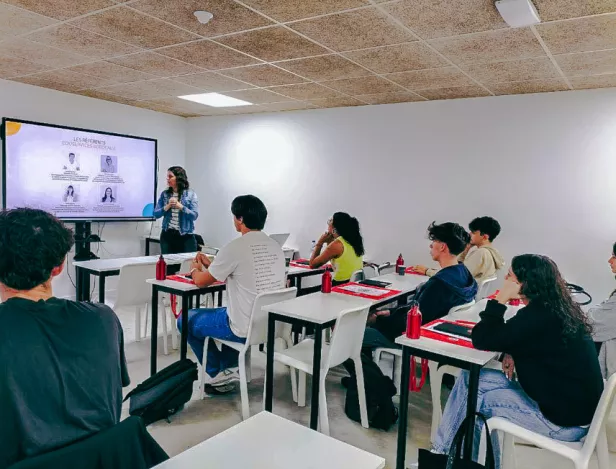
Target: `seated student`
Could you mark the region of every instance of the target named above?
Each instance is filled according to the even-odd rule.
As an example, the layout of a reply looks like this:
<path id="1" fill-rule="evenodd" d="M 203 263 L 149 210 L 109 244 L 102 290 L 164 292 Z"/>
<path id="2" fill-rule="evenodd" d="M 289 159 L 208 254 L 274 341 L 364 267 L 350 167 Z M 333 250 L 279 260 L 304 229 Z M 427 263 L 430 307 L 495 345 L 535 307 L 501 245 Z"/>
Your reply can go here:
<path id="1" fill-rule="evenodd" d="M 357 219 L 344 212 L 336 212 L 328 222 L 328 230 L 321 235 L 310 258 L 310 268 L 318 268 L 330 261 L 334 269 L 332 285 L 342 284 L 348 282 L 354 272 L 363 269 L 364 246 L 359 224 Z M 324 244 L 328 246 L 321 252 Z"/>
<path id="2" fill-rule="evenodd" d="M 473 345 L 479 349 L 508 353 L 503 362 L 503 371 L 483 369 L 480 374 L 477 411 L 489 418 L 500 417 L 545 436 L 562 441 L 578 441 L 586 435 L 603 390 L 603 381 L 590 333 L 591 325 L 578 304 L 573 301 L 555 263 L 545 256 L 526 254 L 514 258 L 508 275 L 496 299 L 489 301 L 479 323 L 472 330 Z M 468 387 L 468 372 L 463 371 L 450 394 L 431 451 L 438 453 L 448 453 L 455 434 L 466 415 Z M 519 297 L 525 305 L 511 320 L 504 322 L 507 301 Z M 498 468 L 498 439 L 493 437 Z M 518 381 L 511 379 L 515 368 Z M 476 437 L 479 442 L 480 429 L 478 425 Z M 479 445 L 475 445 L 475 461 Z"/>
<path id="3" fill-rule="evenodd" d="M 441 269 L 426 282 L 418 287 L 412 299 L 418 302 L 424 324 L 447 315 L 452 307 L 468 303 L 473 300 L 477 292 L 477 284 L 466 267 L 458 262 L 457 256 L 463 251 L 469 241 L 469 235 L 460 224 L 449 222 L 438 225 L 433 222 L 428 229 L 428 238 L 432 241 L 430 247 L 430 253 L 433 260 L 439 263 Z M 365 332 L 363 345 L 366 350 L 378 347 L 397 347 L 393 341 L 405 331 L 407 314 L 411 305 L 407 304 L 397 308 L 393 311 L 380 311 L 369 317 L 369 326 Z"/>
<path id="4" fill-rule="evenodd" d="M 607 299 L 599 305 L 589 309 L 588 315 L 593 325 L 593 339 L 596 343 L 597 351 L 600 355 L 600 363 L 602 371 L 604 377 L 608 377 L 616 371 L 616 290 L 614 290 Z M 611 256 L 608 261 L 610 265 L 612 273 L 616 275 L 616 242 L 612 249 Z"/>
<path id="5" fill-rule="evenodd" d="M 254 300 L 259 292 L 284 288 L 286 275 L 284 254 L 280 245 L 266 234 L 262 232 L 267 216 L 267 209 L 261 200 L 252 195 L 245 195 L 234 198 L 231 207 L 235 229 L 242 235 L 220 249 L 213 262 L 200 252 L 192 265 L 191 274 L 195 284 L 201 287 L 210 285 L 217 281 L 226 282 L 226 289 L 228 297 L 228 307 L 192 309 L 188 312 L 189 330 L 188 341 L 199 361 L 203 361 L 204 338 L 209 337 L 238 342 L 245 342 L 250 322 Z M 225 346 L 220 351 L 211 340 L 207 352 L 206 372 L 213 378 L 208 385 L 214 389 L 214 393 L 227 393 L 235 387 L 230 383 L 239 379 L 237 367 L 238 352 Z M 178 327 L 181 327 L 182 315 L 178 320 Z"/>
<path id="6" fill-rule="evenodd" d="M 114 312 L 106 305 L 72 301 L 53 297 L 51 280 L 62 273 L 66 257 L 74 242 L 72 232 L 53 216 L 40 210 L 21 208 L 0 213 L 0 296 L 3 302 L 0 306 L 0 400 L 1 404 L 0 435 L 0 468 L 5 468 L 18 461 L 64 446 L 115 425 L 120 419 L 122 404 L 122 387 L 129 384 L 124 351 L 122 326 Z"/>
<path id="7" fill-rule="evenodd" d="M 501 231 L 500 224 L 495 219 L 486 216 L 476 218 L 470 222 L 469 229 L 471 233 L 470 242 L 464 251 L 458 258 L 459 262 L 463 262 L 477 281 L 492 277 L 505 265 L 504 260 L 498 251 L 493 247 L 492 243 Z M 436 275 L 437 269 L 428 268 L 422 265 L 418 265 L 413 268 L 418 272 L 430 276 Z"/>

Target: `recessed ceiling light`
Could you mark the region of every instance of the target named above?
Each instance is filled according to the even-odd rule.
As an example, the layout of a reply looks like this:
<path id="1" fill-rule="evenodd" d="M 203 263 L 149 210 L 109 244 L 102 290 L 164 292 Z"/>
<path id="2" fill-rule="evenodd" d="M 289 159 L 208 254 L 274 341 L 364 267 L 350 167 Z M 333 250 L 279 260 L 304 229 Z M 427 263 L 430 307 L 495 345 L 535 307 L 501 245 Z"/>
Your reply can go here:
<path id="1" fill-rule="evenodd" d="M 197 94 L 178 96 L 179 98 L 214 107 L 231 107 L 252 105 L 252 103 L 217 93 L 203 93 L 201 94 Z"/>
<path id="2" fill-rule="evenodd" d="M 206 24 L 213 18 L 213 14 L 209 12 L 205 11 L 196 11 L 195 10 L 194 15 L 201 24 Z"/>

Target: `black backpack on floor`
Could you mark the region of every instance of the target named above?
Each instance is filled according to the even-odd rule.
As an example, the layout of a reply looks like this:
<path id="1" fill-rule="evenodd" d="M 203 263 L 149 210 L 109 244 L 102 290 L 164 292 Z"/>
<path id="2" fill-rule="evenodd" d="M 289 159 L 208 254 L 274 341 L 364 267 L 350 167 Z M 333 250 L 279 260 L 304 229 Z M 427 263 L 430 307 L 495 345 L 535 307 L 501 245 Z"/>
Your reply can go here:
<path id="1" fill-rule="evenodd" d="M 145 426 L 162 419 L 166 419 L 177 412 L 191 399 L 193 390 L 193 382 L 198 378 L 197 364 L 188 358 L 176 362 L 158 372 L 140 384 L 125 397 L 124 401 L 130 398 L 129 415 L 141 416 Z"/>
<path id="2" fill-rule="evenodd" d="M 364 354 L 361 354 L 366 396 L 368 419 L 370 427 L 384 430 L 388 430 L 391 426 L 395 424 L 398 418 L 398 412 L 392 401 L 392 397 L 396 394 L 397 390 L 392 380 L 383 374 L 381 370 L 372 359 Z M 357 386 L 355 376 L 352 375 L 348 385 L 345 406 L 345 413 L 350 419 L 361 423 Z"/>

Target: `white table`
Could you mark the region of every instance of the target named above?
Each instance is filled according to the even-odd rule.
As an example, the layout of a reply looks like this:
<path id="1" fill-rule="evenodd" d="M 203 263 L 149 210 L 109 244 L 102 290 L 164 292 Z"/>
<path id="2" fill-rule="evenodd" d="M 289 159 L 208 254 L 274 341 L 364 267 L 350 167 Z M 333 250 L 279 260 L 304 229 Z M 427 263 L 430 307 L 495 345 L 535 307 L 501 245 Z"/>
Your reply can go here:
<path id="1" fill-rule="evenodd" d="M 90 301 L 90 274 L 99 277 L 99 302 L 104 304 L 105 290 L 105 281 L 106 277 L 119 275 L 122 267 L 129 264 L 156 264 L 159 258 L 158 256 L 141 256 L 137 257 L 132 257 L 108 259 L 99 259 L 75 262 L 73 264 L 76 270 L 76 301 Z M 172 254 L 164 255 L 165 262 L 169 265 L 174 265 L 181 264 L 184 260 L 196 257 L 196 253 L 185 253 L 181 254 Z"/>
<path id="2" fill-rule="evenodd" d="M 156 469 L 204 469 L 208 468 L 225 469 L 317 469 L 333 468 L 340 469 L 382 469 L 385 465 L 385 459 L 362 450 L 267 412 L 262 412 L 197 445 L 157 466 Z"/>
<path id="3" fill-rule="evenodd" d="M 263 307 L 263 311 L 268 312 L 268 333 L 266 371 L 265 410 L 272 412 L 273 402 L 274 334 L 276 320 L 298 326 L 313 326 L 315 341 L 314 347 L 310 427 L 316 430 L 318 423 L 319 382 L 321 370 L 322 331 L 333 325 L 343 311 L 347 309 L 366 307 L 373 310 L 382 305 L 390 303 L 409 294 L 415 290 L 419 284 L 425 281 L 428 277 L 415 275 L 401 276 L 394 274 L 389 274 L 371 279 L 392 283 L 389 288 L 401 291 L 397 295 L 379 300 L 368 299 L 335 292 L 327 294 L 319 292 L 299 297 Z"/>
<path id="4" fill-rule="evenodd" d="M 499 354 L 495 352 L 483 351 L 424 337 L 417 339 L 410 339 L 405 336 L 400 336 L 394 341 L 402 347 L 402 366 L 397 449 L 396 469 L 405 469 L 405 461 L 408 415 L 408 407 L 410 364 L 410 357 L 414 356 L 435 361 L 441 364 L 449 364 L 470 371 L 467 405 L 467 416 L 473 416 L 468 421 L 464 443 L 465 447 L 464 453 L 469 459 L 472 454 L 474 427 L 474 415 L 477 404 L 477 394 L 480 369 Z"/>

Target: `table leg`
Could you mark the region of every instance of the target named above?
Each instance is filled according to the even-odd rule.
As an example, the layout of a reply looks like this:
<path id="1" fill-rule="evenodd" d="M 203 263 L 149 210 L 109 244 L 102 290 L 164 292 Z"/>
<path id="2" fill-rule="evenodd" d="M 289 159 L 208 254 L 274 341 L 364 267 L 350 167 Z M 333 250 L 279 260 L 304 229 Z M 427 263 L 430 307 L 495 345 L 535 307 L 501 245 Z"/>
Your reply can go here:
<path id="1" fill-rule="evenodd" d="M 189 302 L 189 298 L 186 294 L 182 294 L 182 318 L 181 341 L 181 345 L 180 349 L 181 359 L 185 359 L 187 355 L 187 348 L 188 326 L 188 318 Z"/>
<path id="2" fill-rule="evenodd" d="M 297 291 L 297 295 L 298 297 L 301 291 L 301 277 L 297 277 L 296 282 Z"/>
<path id="3" fill-rule="evenodd" d="M 310 428 L 317 431 L 319 411 L 319 393 L 321 365 L 322 341 L 323 330 L 321 324 L 315 324 L 315 328 L 314 332 L 315 336 L 314 345 L 313 370 L 312 383 L 311 410 Z"/>
<path id="4" fill-rule="evenodd" d="M 90 294 L 90 273 L 86 271 L 83 271 L 82 276 L 82 288 L 81 286 L 82 293 L 82 297 L 81 301 L 85 301 L 87 302 L 91 301 Z"/>
<path id="5" fill-rule="evenodd" d="M 407 436 L 408 414 L 409 381 L 410 369 L 410 350 L 406 347 L 402 347 L 402 362 L 400 398 L 399 410 L 398 431 L 396 469 L 405 469 L 406 443 Z"/>
<path id="6" fill-rule="evenodd" d="M 75 270 L 76 274 L 76 301 L 82 301 L 83 296 L 82 292 L 83 288 L 83 273 L 81 268 L 76 266 Z"/>
<path id="7" fill-rule="evenodd" d="M 222 290 L 218 292 L 218 301 L 217 303 L 218 307 L 222 307 L 223 299 L 223 292 Z"/>
<path id="8" fill-rule="evenodd" d="M 156 285 L 152 285 L 152 291 L 151 312 L 152 316 L 151 321 L 151 348 L 150 371 L 151 376 L 155 374 L 157 370 L 157 342 L 158 320 L 158 298 L 159 294 L 158 289 Z"/>
<path id="9" fill-rule="evenodd" d="M 105 275 L 101 274 L 99 277 L 99 283 L 98 302 L 102 304 L 106 303 L 105 302 Z"/>
<path id="10" fill-rule="evenodd" d="M 473 452 L 473 445 L 475 422 L 475 413 L 477 408 L 478 390 L 480 371 L 481 368 L 477 365 L 472 364 L 470 368 L 469 379 L 469 384 L 467 400 L 467 427 L 464 445 L 464 459 L 471 460 Z"/>
<path id="11" fill-rule="evenodd" d="M 150 239 L 146 237 L 145 242 L 145 256 L 149 256 L 150 254 Z"/>
<path id="12" fill-rule="evenodd" d="M 266 371 L 265 396 L 265 401 L 264 405 L 265 411 L 272 412 L 273 402 L 273 390 L 274 350 L 275 324 L 276 320 L 270 312 L 268 318 L 267 348 Z"/>

